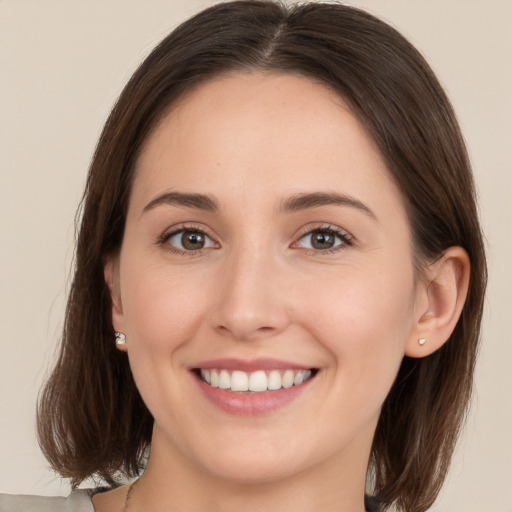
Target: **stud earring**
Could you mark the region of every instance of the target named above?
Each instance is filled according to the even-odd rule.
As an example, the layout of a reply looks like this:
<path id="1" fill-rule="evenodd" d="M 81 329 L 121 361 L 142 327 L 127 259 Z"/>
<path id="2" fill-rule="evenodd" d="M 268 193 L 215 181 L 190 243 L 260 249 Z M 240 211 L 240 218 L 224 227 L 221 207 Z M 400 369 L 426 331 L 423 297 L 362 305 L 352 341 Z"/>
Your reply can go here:
<path id="1" fill-rule="evenodd" d="M 126 338 L 125 334 L 120 332 L 116 332 L 115 335 L 115 340 L 116 346 L 121 346 L 125 345 L 125 342 Z"/>
<path id="2" fill-rule="evenodd" d="M 426 342 L 426 339 L 424 338 L 422 338 L 418 340 L 419 345 L 423 346 Z"/>

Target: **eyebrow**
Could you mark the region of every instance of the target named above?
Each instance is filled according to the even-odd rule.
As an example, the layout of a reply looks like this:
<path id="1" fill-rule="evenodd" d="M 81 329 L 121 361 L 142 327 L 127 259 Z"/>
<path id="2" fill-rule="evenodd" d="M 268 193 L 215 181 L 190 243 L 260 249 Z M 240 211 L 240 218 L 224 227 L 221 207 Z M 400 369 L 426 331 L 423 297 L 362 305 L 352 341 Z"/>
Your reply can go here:
<path id="1" fill-rule="evenodd" d="M 359 200 L 343 194 L 331 192 L 315 192 L 309 193 L 296 194 L 281 202 L 279 209 L 280 212 L 290 213 L 322 206 L 332 205 L 347 206 L 355 208 L 363 212 L 376 221 L 377 217 L 371 209 Z M 158 206 L 163 205 L 177 205 L 212 212 L 219 212 L 219 207 L 215 199 L 207 195 L 196 193 L 168 192 L 157 197 L 148 203 L 143 209 L 143 213 L 153 209 Z"/>
<path id="2" fill-rule="evenodd" d="M 373 219 L 377 221 L 377 216 L 367 205 L 355 198 L 343 194 L 331 192 L 317 192 L 313 193 L 309 193 L 297 194 L 283 201 L 280 206 L 280 211 L 285 212 L 293 212 L 329 205 L 349 206 L 358 209 Z"/>
<path id="3" fill-rule="evenodd" d="M 194 208 L 206 211 L 215 212 L 219 210 L 218 206 L 215 200 L 207 195 L 196 193 L 168 192 L 157 197 L 148 203 L 144 208 L 142 214 L 160 205 L 166 204 L 167 205 L 175 205 L 184 206 L 190 208 Z"/>

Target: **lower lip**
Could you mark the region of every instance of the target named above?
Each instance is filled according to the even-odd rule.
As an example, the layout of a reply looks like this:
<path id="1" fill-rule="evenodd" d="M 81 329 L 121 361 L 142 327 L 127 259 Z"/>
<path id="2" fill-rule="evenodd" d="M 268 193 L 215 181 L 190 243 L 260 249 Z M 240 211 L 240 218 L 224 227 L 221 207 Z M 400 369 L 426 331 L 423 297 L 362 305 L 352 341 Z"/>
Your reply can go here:
<path id="1" fill-rule="evenodd" d="M 299 385 L 272 391 L 260 392 L 235 392 L 228 390 L 213 387 L 209 385 L 195 376 L 197 382 L 202 393 L 215 405 L 224 411 L 231 414 L 247 416 L 262 415 L 272 412 L 286 406 L 307 389 L 312 378 Z"/>

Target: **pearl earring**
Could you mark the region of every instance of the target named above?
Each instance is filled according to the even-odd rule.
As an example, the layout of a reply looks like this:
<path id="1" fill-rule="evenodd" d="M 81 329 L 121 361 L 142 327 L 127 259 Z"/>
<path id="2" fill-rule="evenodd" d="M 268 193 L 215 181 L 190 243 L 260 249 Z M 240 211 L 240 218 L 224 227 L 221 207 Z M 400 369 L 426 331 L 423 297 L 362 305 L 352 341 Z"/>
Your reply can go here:
<path id="1" fill-rule="evenodd" d="M 426 339 L 424 338 L 422 338 L 418 340 L 419 345 L 423 346 L 426 342 Z"/>
<path id="2" fill-rule="evenodd" d="M 125 334 L 120 332 L 116 332 L 115 335 L 115 340 L 116 346 L 121 346 L 125 345 L 126 338 Z"/>

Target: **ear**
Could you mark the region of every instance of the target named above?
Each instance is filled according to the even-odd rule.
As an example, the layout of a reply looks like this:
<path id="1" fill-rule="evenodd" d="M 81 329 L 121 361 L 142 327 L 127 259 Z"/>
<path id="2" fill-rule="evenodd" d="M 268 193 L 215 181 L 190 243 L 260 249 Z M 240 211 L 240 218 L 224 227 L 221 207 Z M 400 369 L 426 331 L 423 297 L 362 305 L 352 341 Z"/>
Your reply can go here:
<path id="1" fill-rule="evenodd" d="M 109 256 L 104 265 L 104 278 L 110 292 L 111 304 L 111 314 L 112 324 L 115 331 L 125 333 L 125 324 L 121 299 L 120 286 L 119 256 Z M 115 346 L 122 351 L 126 351 L 126 344 Z"/>
<path id="2" fill-rule="evenodd" d="M 448 340 L 458 321 L 468 292 L 470 269 L 469 257 L 464 249 L 460 247 L 450 247 L 440 257 L 426 268 L 426 276 L 423 282 L 418 285 L 418 289 L 416 305 L 416 317 L 410 338 L 407 342 L 405 354 L 410 357 L 418 358 L 429 355 L 436 351 Z"/>

